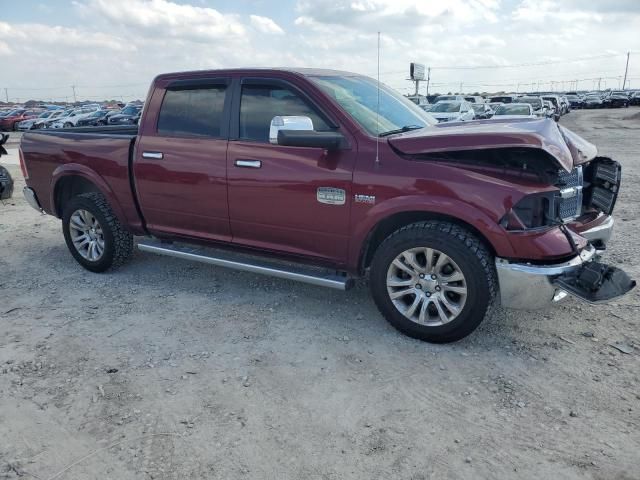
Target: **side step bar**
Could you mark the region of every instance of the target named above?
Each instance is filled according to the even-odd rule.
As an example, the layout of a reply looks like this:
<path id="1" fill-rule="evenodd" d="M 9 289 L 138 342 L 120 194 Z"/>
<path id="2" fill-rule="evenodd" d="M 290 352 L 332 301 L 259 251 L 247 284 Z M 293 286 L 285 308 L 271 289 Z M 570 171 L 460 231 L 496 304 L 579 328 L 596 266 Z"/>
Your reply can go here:
<path id="1" fill-rule="evenodd" d="M 353 279 L 344 274 L 338 272 L 289 263 L 265 260 L 251 255 L 229 253 L 225 251 L 211 248 L 202 248 L 184 244 L 166 243 L 154 240 L 145 240 L 138 242 L 139 250 L 173 257 L 205 263 L 227 268 L 297 281 L 314 285 L 342 290 L 348 290 L 353 284 Z"/>

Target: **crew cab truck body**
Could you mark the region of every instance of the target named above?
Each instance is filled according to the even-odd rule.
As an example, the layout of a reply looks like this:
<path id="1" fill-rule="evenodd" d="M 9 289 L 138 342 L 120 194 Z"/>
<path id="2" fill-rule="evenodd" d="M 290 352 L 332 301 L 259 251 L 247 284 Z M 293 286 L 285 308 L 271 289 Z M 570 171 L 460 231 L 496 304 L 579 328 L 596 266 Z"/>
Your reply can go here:
<path id="1" fill-rule="evenodd" d="M 603 249 L 613 230 L 612 212 L 620 184 L 620 164 L 597 154 L 594 146 L 548 119 L 436 123 L 428 114 L 397 93 L 364 76 L 337 71 L 256 69 L 191 72 L 160 75 L 152 83 L 139 126 L 69 129 L 24 134 L 19 156 L 27 185 L 23 193 L 33 207 L 62 219 L 64 237 L 74 258 L 90 271 L 103 271 L 124 262 L 134 249 L 133 236 L 142 236 L 137 245 L 143 250 L 345 289 L 353 278 L 369 273 L 372 295 L 381 312 L 394 326 L 409 335 L 433 342 L 454 341 L 472 332 L 498 298 L 505 307 L 538 308 L 571 294 L 591 302 L 605 301 L 625 293 L 636 285 L 622 271 L 596 262 L 598 249 Z"/>

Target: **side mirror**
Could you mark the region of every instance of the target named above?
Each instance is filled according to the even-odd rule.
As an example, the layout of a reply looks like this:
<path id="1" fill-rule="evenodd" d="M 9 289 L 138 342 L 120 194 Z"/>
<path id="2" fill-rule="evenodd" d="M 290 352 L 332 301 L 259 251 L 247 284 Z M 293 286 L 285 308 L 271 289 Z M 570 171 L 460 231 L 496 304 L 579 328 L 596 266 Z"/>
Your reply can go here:
<path id="1" fill-rule="evenodd" d="M 318 132 L 314 130 L 312 121 L 309 117 L 301 116 L 279 116 L 272 119 L 270 127 L 270 143 L 284 146 L 307 147 L 321 148 L 329 150 L 336 150 L 345 146 L 346 140 L 342 134 L 336 131 Z"/>
<path id="2" fill-rule="evenodd" d="M 269 134 L 269 141 L 273 144 L 278 144 L 278 134 L 280 130 L 314 131 L 314 127 L 311 118 L 304 116 L 276 116 L 271 120 Z"/>

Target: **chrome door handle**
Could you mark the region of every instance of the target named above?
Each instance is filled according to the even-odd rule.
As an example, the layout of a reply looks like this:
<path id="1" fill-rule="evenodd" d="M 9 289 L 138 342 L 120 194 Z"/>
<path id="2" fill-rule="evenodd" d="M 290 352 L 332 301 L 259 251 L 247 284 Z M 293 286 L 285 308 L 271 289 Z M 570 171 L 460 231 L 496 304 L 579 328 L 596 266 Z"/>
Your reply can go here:
<path id="1" fill-rule="evenodd" d="M 142 157 L 144 158 L 155 159 L 163 159 L 163 153 L 161 152 L 148 152 L 146 151 L 142 153 Z"/>
<path id="2" fill-rule="evenodd" d="M 236 167 L 247 168 L 261 168 L 262 161 L 258 160 L 235 160 L 234 164 L 235 164 Z"/>

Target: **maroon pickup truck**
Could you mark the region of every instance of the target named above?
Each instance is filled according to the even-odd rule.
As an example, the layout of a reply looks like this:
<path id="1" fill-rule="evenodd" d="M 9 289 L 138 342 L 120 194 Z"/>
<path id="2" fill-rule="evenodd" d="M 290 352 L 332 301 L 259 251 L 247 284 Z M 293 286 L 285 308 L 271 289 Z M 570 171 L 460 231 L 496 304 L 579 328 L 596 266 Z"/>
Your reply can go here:
<path id="1" fill-rule="evenodd" d="M 450 342 L 470 334 L 499 300 L 504 307 L 539 308 L 572 295 L 596 304 L 627 293 L 636 284 L 622 271 L 596 261 L 612 232 L 612 212 L 620 188 L 621 168 L 615 160 L 597 155 L 596 147 L 549 119 L 436 124 L 430 115 L 399 94 L 362 75 L 327 70 L 247 69 L 176 73 L 157 76 L 150 89 L 139 127 L 105 127 L 26 133 L 21 141 L 20 160 L 26 183 L 24 193 L 31 206 L 62 219 L 64 237 L 72 255 L 86 270 L 101 272 L 125 262 L 133 252 L 135 235 L 140 250 L 342 289 L 368 273 L 373 300 L 391 324 L 408 335 L 432 342 Z"/>

